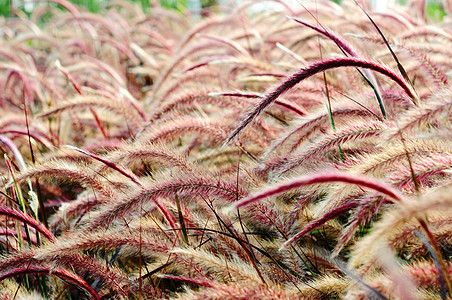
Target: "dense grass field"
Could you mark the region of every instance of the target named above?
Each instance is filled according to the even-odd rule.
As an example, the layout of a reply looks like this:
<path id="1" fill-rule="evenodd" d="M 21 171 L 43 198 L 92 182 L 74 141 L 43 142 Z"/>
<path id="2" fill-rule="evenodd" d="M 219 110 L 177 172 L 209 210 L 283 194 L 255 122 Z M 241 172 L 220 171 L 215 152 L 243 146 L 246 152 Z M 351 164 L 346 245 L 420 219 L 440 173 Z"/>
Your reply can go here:
<path id="1" fill-rule="evenodd" d="M 452 295 L 452 175 L 452 89 L 449 84 L 452 73 L 452 2 L 414 1 L 390 7 L 386 12 L 374 12 L 367 1 L 317 1 L 293 6 L 279 0 L 280 10 L 258 11 L 252 7 L 259 1 L 245 1 L 238 6 L 208 7 L 195 19 L 182 7 L 168 10 L 155 0 L 146 9 L 139 3 L 112 0 L 98 11 L 62 0 L 52 0 L 51 4 L 40 2 L 28 13 L 19 9 L 0 18 L 0 279 L 0 299 L 432 299 L 449 299 Z"/>

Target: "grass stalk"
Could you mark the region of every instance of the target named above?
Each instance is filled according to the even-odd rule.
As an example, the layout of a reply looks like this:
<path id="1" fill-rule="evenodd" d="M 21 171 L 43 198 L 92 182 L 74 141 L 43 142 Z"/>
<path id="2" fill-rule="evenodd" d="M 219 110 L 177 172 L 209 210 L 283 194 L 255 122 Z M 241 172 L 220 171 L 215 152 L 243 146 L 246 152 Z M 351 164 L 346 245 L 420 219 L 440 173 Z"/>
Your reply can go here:
<path id="1" fill-rule="evenodd" d="M 423 218 L 417 217 L 417 220 L 425 233 L 429 242 L 431 245 L 437 257 L 441 272 L 446 284 L 448 292 L 450 297 L 452 297 L 452 284 L 441 252 L 438 244 L 428 225 L 428 219 L 426 213 Z M 420 196 L 420 188 L 418 180 L 415 172 L 413 166 L 412 160 L 406 146 L 405 139 L 402 135 L 401 137 L 401 141 L 405 150 L 406 155 L 409 165 L 409 167 L 415 189 L 418 197 Z"/>

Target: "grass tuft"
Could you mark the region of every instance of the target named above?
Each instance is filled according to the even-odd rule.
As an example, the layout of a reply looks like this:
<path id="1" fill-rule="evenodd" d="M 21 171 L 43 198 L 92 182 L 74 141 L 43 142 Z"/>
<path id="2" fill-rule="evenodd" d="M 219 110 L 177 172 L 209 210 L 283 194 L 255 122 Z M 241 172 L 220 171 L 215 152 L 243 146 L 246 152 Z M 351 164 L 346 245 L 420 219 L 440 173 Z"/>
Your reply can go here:
<path id="1" fill-rule="evenodd" d="M 452 35 L 448 21 L 452 6 L 447 0 L 438 9 L 424 1 L 392 6 L 390 11 L 374 12 L 369 1 L 313 1 L 295 6 L 284 0 L 270 1 L 279 9 L 259 10 L 260 1 L 249 1 L 236 6 L 211 6 L 212 0 L 199 10 L 185 10 L 186 1 L 119 1 L 105 2 L 53 0 L 35 2 L 31 11 L 26 7 L 0 8 L 0 48 L 0 234 L 0 298 L 85 299 L 295 299 L 444 299 L 451 296 L 452 203 L 451 64 Z"/>

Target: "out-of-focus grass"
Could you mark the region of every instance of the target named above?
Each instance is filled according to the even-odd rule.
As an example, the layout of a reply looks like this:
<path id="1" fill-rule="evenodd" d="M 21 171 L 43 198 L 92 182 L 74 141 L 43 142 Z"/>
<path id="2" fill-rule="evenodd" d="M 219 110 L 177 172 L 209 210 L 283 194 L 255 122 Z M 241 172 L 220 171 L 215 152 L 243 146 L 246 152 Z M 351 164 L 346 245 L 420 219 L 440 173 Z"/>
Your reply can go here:
<path id="1" fill-rule="evenodd" d="M 446 14 L 441 0 L 427 0 L 426 3 L 425 9 L 425 13 L 429 20 L 433 22 L 441 22 Z M 410 1 L 404 0 L 397 0 L 396 2 L 401 5 L 407 5 L 411 2 Z"/>
<path id="2" fill-rule="evenodd" d="M 14 4 L 9 0 L 0 0 L 0 16 L 7 17 L 12 16 L 14 9 L 20 10 L 26 13 L 31 13 L 25 7 L 26 0 L 18 1 Z M 85 8 L 91 12 L 96 13 L 101 12 L 104 8 L 108 1 L 96 0 L 68 0 L 72 3 Z M 160 0 L 159 2 L 163 7 L 180 11 L 183 11 L 187 4 L 187 0 Z M 149 12 L 150 8 L 150 0 L 128 0 L 128 1 L 139 4 L 145 12 Z M 51 5 L 57 5 L 52 3 Z"/>
<path id="3" fill-rule="evenodd" d="M 425 12 L 429 19 L 434 22 L 442 21 L 443 18 L 446 14 L 441 2 L 438 0 L 429 0 L 426 5 Z M 12 10 L 13 0 L 0 0 L 0 16 L 8 17 L 13 15 L 14 8 L 24 11 L 26 13 L 30 13 L 25 8 L 25 4 L 27 0 L 20 0 L 15 3 Z M 103 10 L 108 1 L 96 0 L 69 0 L 69 2 L 85 8 L 91 12 L 98 13 Z M 159 0 L 161 5 L 166 8 L 182 11 L 187 7 L 188 0 Z M 145 12 L 149 12 L 150 8 L 150 0 L 129 0 L 128 1 L 139 4 Z M 214 0 L 201 0 L 202 7 L 209 6 L 217 2 Z M 402 0 L 397 0 L 397 3 L 403 5 L 407 5 L 410 1 Z M 342 2 L 341 0 L 330 0 L 338 4 Z"/>
<path id="4" fill-rule="evenodd" d="M 446 14 L 446 13 L 441 3 L 441 1 L 429 1 L 426 6 L 426 13 L 430 20 L 436 22 L 441 22 Z"/>
<path id="5" fill-rule="evenodd" d="M 187 0 L 160 0 L 160 4 L 164 7 L 166 8 L 175 9 L 180 11 L 184 10 L 187 6 Z M 133 0 L 131 1 L 137 2 L 141 2 L 144 10 L 145 9 L 146 9 L 145 5 L 148 5 L 149 7 L 149 1 L 147 0 Z"/>
<path id="6" fill-rule="evenodd" d="M 4 16 L 6 17 L 10 16 L 11 11 L 10 10 L 10 2 L 9 0 L 5 0 L 0 2 L 0 16 Z"/>

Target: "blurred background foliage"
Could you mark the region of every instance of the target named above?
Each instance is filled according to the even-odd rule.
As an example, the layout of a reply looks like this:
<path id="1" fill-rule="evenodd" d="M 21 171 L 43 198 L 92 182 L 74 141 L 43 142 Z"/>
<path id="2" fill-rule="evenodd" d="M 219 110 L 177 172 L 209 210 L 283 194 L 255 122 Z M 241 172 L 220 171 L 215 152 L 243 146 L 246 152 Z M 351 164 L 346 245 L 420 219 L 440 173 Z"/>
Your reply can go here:
<path id="1" fill-rule="evenodd" d="M 162 7 L 173 9 L 182 12 L 186 10 L 195 10 L 204 8 L 213 7 L 219 4 L 233 1 L 234 2 L 239 2 L 242 0 L 124 0 L 135 3 L 141 6 L 144 12 L 149 13 L 153 4 L 159 3 Z M 20 11 L 28 15 L 32 12 L 33 8 L 37 3 L 39 1 L 27 0 L 0 0 L 0 16 L 7 17 L 12 17 Z M 446 14 L 441 0 L 427 0 L 425 6 L 425 12 L 426 14 L 432 22 L 441 22 Z M 86 9 L 91 12 L 96 13 L 102 12 L 108 6 L 109 0 L 67 0 L 70 2 Z M 407 0 L 392 0 L 403 5 L 409 5 L 411 1 Z M 391 0 L 377 0 L 373 1 L 371 0 L 374 4 L 378 2 L 378 6 L 385 2 L 391 2 Z M 329 0 L 339 4 L 340 4 L 342 0 Z M 58 4 L 52 3 L 47 3 L 46 5 L 58 6 Z M 307 1 L 305 0 L 293 0 L 295 3 L 299 1 Z M 44 0 L 40 2 L 45 2 Z"/>
<path id="2" fill-rule="evenodd" d="M 14 16 L 14 10 L 20 10 L 28 15 L 31 11 L 33 6 L 40 3 L 35 3 L 38 1 L 26 0 L 0 0 L 0 16 L 9 17 Z M 180 11 L 186 10 L 187 6 L 191 0 L 160 0 L 156 1 L 148 0 L 126 0 L 140 5 L 145 12 L 149 12 L 152 4 L 152 2 L 158 2 L 162 6 L 166 8 L 174 9 Z M 109 2 L 108 0 L 67 0 L 70 2 L 78 6 L 86 8 L 89 12 L 98 13 L 105 9 Z M 204 2 L 207 4 L 214 5 L 215 0 L 203 0 L 200 2 Z M 53 3 L 47 3 L 47 5 L 58 6 L 57 4 Z"/>

